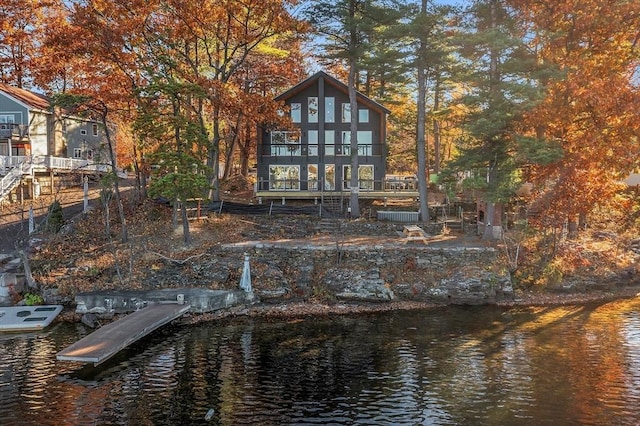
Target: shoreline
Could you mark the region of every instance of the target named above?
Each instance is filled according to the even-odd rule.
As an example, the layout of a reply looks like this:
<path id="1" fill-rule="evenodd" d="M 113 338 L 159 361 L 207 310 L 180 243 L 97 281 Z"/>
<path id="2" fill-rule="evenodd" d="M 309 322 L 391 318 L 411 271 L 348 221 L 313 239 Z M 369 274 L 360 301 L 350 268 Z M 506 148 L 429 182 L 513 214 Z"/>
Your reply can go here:
<path id="1" fill-rule="evenodd" d="M 512 300 L 505 300 L 489 304 L 467 305 L 458 305 L 419 301 L 366 302 L 350 301 L 327 303 L 316 301 L 287 301 L 275 303 L 261 302 L 251 305 L 241 305 L 226 309 L 203 313 L 187 313 L 173 322 L 178 325 L 197 325 L 215 321 L 231 322 L 250 319 L 263 319 L 267 321 L 290 321 L 337 316 L 362 315 L 392 312 L 434 309 L 445 309 L 449 307 L 494 307 L 499 309 L 517 307 L 550 307 L 559 306 L 586 305 L 594 303 L 607 303 L 619 300 L 632 299 L 640 296 L 640 286 L 622 288 L 613 292 L 568 293 L 532 292 L 522 293 Z M 55 322 L 81 323 L 82 314 L 75 313 L 75 308 L 66 307 Z M 107 323 L 116 320 L 125 314 L 117 314 L 110 318 L 100 318 L 100 322 Z"/>

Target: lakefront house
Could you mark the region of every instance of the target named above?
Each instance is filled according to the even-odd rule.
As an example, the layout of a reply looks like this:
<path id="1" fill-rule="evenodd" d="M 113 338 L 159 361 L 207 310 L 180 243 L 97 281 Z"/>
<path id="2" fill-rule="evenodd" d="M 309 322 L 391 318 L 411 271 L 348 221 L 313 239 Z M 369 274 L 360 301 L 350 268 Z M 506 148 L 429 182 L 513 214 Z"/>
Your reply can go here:
<path id="1" fill-rule="evenodd" d="M 386 158 L 386 118 L 390 111 L 380 104 L 361 93 L 357 94 L 357 111 L 351 111 L 347 85 L 324 72 L 318 72 L 278 96 L 276 100 L 283 101 L 291 119 L 292 127 L 287 129 L 261 127 L 258 132 L 257 155 L 257 176 L 256 195 L 259 200 L 266 198 L 284 199 L 288 198 L 309 199 L 317 198 L 322 194 L 346 194 L 350 192 L 351 146 L 350 126 L 352 114 L 357 114 L 357 136 L 359 191 L 361 197 L 377 198 L 385 188 Z"/>

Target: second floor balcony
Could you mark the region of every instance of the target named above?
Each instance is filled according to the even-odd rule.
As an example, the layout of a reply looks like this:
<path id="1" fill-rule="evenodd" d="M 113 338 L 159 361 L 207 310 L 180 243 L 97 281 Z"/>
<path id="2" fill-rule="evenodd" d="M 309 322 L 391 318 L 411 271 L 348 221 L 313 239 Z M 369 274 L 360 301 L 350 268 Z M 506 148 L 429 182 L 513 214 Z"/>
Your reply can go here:
<path id="1" fill-rule="evenodd" d="M 0 123 L 0 139 L 15 139 L 19 140 L 28 139 L 29 135 L 29 127 L 26 125 L 11 123 Z"/>
<path id="2" fill-rule="evenodd" d="M 346 144 L 312 144 L 290 143 L 280 143 L 276 144 L 272 143 L 263 147 L 260 153 L 262 156 L 285 157 L 299 157 L 304 156 L 311 157 L 323 155 L 323 157 L 332 156 L 351 156 L 351 146 Z M 383 153 L 383 146 L 379 145 L 365 144 L 358 144 L 358 156 L 362 157 L 381 156 Z"/>

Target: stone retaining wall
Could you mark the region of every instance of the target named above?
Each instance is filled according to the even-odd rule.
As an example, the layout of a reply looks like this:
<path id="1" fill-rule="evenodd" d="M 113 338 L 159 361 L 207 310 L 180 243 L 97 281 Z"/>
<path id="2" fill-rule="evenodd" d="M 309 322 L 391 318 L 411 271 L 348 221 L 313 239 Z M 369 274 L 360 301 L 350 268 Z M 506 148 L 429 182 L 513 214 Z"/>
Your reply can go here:
<path id="1" fill-rule="evenodd" d="M 348 300 L 384 301 L 389 300 L 415 300 L 467 304 L 485 304 L 513 296 L 509 276 L 501 271 L 498 253 L 494 248 L 476 247 L 422 247 L 354 246 L 341 248 L 326 246 L 306 246 L 284 247 L 277 244 L 261 243 L 249 248 L 230 248 L 231 252 L 242 251 L 250 255 L 254 288 L 261 299 L 279 298 L 293 296 L 334 298 Z M 240 257 L 239 253 L 231 257 Z"/>

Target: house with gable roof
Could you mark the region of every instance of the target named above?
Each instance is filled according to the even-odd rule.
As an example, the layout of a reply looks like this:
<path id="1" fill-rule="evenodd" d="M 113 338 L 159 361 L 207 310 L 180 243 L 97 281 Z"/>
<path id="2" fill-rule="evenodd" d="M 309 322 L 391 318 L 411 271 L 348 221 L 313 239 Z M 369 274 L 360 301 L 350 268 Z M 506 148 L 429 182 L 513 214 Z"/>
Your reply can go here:
<path id="1" fill-rule="evenodd" d="M 105 134 L 102 124 L 98 121 L 70 115 L 59 108 L 55 108 L 47 97 L 38 93 L 0 83 L 0 201 L 8 198 L 10 194 L 23 184 L 29 195 L 34 196 L 34 184 L 46 191 L 53 190 L 55 176 L 76 171 L 78 175 L 104 172 L 107 152 Z"/>
<path id="2" fill-rule="evenodd" d="M 386 158 L 386 120 L 389 110 L 361 93 L 357 93 L 358 111 L 351 112 L 347 85 L 324 72 L 320 71 L 294 86 L 276 98 L 284 103 L 290 115 L 293 129 L 261 128 L 258 132 L 257 155 L 257 176 L 256 195 L 260 201 L 264 198 L 287 198 L 312 199 L 324 194 L 345 195 L 350 192 L 351 147 L 350 132 L 351 113 L 357 114 L 358 161 L 359 189 L 361 197 L 377 198 L 385 188 Z"/>

